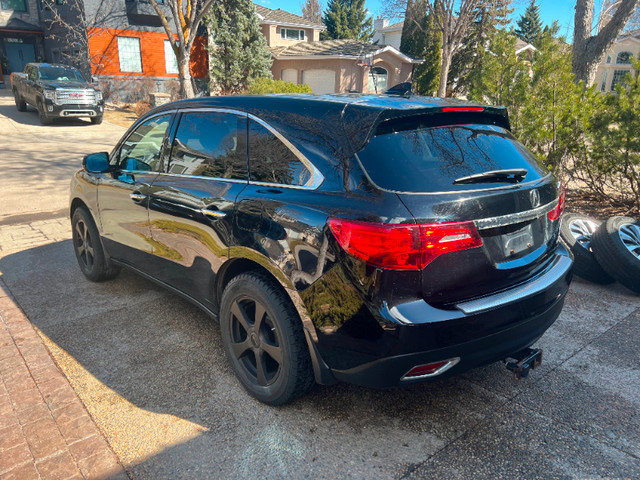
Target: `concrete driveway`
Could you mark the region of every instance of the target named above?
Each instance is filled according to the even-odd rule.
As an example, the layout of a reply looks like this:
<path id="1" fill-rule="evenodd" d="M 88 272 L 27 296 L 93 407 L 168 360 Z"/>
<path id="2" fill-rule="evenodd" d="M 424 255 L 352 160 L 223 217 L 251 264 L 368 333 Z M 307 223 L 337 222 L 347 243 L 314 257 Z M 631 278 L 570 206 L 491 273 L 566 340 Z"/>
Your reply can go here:
<path id="1" fill-rule="evenodd" d="M 43 223 L 38 216 L 61 217 L 70 174 L 78 167 L 82 154 L 118 139 L 110 125 L 37 127 L 24 117 L 13 116 L 0 97 L 0 128 L 29 129 L 30 144 L 18 144 L 13 136 L 0 137 L 0 161 L 5 175 L 15 164 L 25 175 L 9 172 L 21 188 L 1 177 L 0 233 L 30 228 L 43 234 L 23 244 L 16 238 L 10 248 L 0 248 L 0 273 L 8 288 L 34 325 L 132 479 L 219 478 L 354 478 L 361 479 L 414 478 L 640 478 L 640 299 L 618 284 L 602 287 L 574 280 L 562 315 L 537 344 L 545 350 L 543 366 L 519 383 L 498 363 L 454 378 L 413 388 L 377 391 L 342 384 L 318 388 L 292 405 L 276 408 L 265 406 L 245 394 L 226 363 L 217 324 L 192 305 L 127 271 L 111 282 L 96 284 L 85 281 L 76 264 L 69 235 L 59 232 L 62 224 Z M 51 192 L 51 199 L 26 206 L 21 203 L 43 191 Z M 58 236 L 46 234 L 52 228 Z"/>

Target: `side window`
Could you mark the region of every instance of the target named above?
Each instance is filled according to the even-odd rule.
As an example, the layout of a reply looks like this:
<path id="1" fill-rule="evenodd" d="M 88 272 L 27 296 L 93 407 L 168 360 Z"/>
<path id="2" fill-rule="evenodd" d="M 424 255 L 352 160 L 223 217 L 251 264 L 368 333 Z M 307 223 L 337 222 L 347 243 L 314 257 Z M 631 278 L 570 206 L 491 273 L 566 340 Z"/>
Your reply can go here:
<path id="1" fill-rule="evenodd" d="M 37 72 L 36 68 L 32 66 L 27 70 L 27 75 L 29 80 L 34 81 L 34 82 L 37 81 Z"/>
<path id="2" fill-rule="evenodd" d="M 160 160 L 164 138 L 170 122 L 171 114 L 154 117 L 139 125 L 129 136 L 123 143 L 116 160 L 121 169 L 132 171 L 162 171 L 162 166 Z"/>
<path id="3" fill-rule="evenodd" d="M 213 112 L 188 112 L 182 114 L 172 147 L 169 172 L 179 174 L 220 178 L 247 180 L 246 133 L 246 117 L 229 113 Z"/>
<path id="4" fill-rule="evenodd" d="M 283 142 L 264 126 L 252 120 L 249 120 L 249 131 L 248 135 L 250 174 L 251 181 L 285 185 L 304 186 L 309 186 L 313 184 L 313 176 L 311 168 L 306 166 Z"/>

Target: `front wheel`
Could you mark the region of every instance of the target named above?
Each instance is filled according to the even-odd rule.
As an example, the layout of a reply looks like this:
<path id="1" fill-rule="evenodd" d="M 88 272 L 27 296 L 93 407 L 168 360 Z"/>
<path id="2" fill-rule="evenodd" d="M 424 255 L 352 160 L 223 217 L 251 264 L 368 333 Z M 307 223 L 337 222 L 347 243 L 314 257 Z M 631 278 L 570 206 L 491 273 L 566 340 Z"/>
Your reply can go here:
<path id="1" fill-rule="evenodd" d="M 72 217 L 72 236 L 74 249 L 78 263 L 83 274 L 90 280 L 96 282 L 107 280 L 113 278 L 119 273 L 120 269 L 112 264 L 107 257 L 104 252 L 97 228 L 89 212 L 84 208 L 77 208 Z"/>
<path id="2" fill-rule="evenodd" d="M 97 125 L 102 123 L 103 119 L 103 115 L 98 115 L 100 116 L 90 117 L 90 119 L 92 124 Z"/>
<path id="3" fill-rule="evenodd" d="M 258 400 L 271 405 L 280 405 L 285 404 L 309 391 L 315 384 L 310 356 L 299 317 L 290 301 L 277 287 L 268 276 L 257 273 L 247 273 L 239 275 L 231 280 L 223 292 L 220 311 L 220 319 L 222 338 L 227 356 L 236 375 L 245 389 Z"/>
<path id="4" fill-rule="evenodd" d="M 41 103 L 38 104 L 38 109 L 39 119 L 42 125 L 50 125 L 52 124 L 52 120 L 51 118 L 47 116 L 44 105 Z"/>

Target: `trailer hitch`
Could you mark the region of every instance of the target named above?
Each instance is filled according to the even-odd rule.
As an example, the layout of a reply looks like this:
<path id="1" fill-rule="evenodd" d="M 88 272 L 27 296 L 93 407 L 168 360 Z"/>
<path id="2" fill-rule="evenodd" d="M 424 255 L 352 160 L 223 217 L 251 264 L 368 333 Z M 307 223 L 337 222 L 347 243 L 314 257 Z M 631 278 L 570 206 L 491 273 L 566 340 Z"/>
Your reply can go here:
<path id="1" fill-rule="evenodd" d="M 506 364 L 506 368 L 514 373 L 515 379 L 519 380 L 528 376 L 530 370 L 534 369 L 541 365 L 542 361 L 542 349 L 537 349 L 527 348 L 508 357 L 508 358 L 516 361 L 510 361 L 504 360 Z"/>

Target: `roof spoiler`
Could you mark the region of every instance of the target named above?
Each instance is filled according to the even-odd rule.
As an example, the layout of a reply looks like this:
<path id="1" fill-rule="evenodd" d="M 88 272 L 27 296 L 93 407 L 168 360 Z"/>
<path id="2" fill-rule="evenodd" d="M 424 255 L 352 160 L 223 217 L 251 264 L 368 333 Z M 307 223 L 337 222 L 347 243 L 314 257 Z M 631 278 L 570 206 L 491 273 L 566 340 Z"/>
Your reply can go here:
<path id="1" fill-rule="evenodd" d="M 396 85 L 392 87 L 384 92 L 385 95 L 395 95 L 408 97 L 412 95 L 412 84 L 409 82 L 405 82 Z"/>

